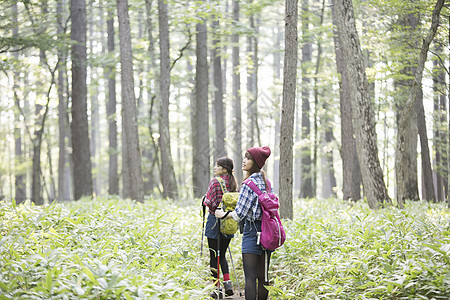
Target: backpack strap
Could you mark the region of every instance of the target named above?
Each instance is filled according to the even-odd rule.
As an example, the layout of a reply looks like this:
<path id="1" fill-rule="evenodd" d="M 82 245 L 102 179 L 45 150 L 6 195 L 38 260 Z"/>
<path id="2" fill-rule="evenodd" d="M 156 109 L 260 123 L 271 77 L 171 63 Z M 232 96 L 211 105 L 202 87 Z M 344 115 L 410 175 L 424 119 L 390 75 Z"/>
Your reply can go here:
<path id="1" fill-rule="evenodd" d="M 224 178 L 218 177 L 216 177 L 216 178 L 220 184 L 222 189 L 223 194 L 224 193 L 227 193 L 228 191 L 225 183 L 223 179 Z"/>
<path id="2" fill-rule="evenodd" d="M 248 185 L 258 196 L 263 193 L 261 191 L 251 179 L 247 179 L 247 180 L 243 182 Z M 266 179 L 268 187 L 267 191 L 265 192 L 271 192 L 271 185 L 269 180 L 267 179 Z"/>
<path id="3" fill-rule="evenodd" d="M 253 190 L 251 191 L 254 191 L 258 196 L 262 194 L 261 190 L 257 187 L 255 183 L 250 179 L 247 180 L 243 182 Z"/>

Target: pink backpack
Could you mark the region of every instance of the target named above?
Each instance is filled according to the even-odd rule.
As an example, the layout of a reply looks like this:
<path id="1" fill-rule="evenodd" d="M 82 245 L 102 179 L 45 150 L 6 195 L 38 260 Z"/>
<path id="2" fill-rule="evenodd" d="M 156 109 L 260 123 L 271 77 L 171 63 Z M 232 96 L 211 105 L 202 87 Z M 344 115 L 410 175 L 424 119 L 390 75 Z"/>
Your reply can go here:
<path id="1" fill-rule="evenodd" d="M 259 204 L 260 202 L 262 209 L 262 218 L 261 231 L 260 242 L 263 247 L 268 250 L 274 250 L 279 247 L 282 246 L 286 239 L 286 235 L 280 219 L 278 211 L 279 205 L 279 201 L 278 197 L 274 194 L 270 192 L 263 192 L 258 188 L 254 182 L 249 179 L 244 182 L 258 195 Z M 268 191 L 271 191 L 270 183 L 267 179 Z"/>

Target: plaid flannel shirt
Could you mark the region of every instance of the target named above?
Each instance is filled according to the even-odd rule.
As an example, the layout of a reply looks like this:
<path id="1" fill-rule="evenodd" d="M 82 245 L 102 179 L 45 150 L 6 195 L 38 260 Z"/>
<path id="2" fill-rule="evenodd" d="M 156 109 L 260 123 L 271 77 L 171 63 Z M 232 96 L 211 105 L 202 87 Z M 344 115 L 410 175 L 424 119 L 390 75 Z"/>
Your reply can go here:
<path id="1" fill-rule="evenodd" d="M 249 221 L 261 220 L 262 210 L 258 200 L 258 196 L 247 184 L 243 183 L 241 186 L 240 192 L 235 211 L 237 215 L 241 220 L 245 218 Z M 251 175 L 248 179 L 252 180 L 262 192 L 266 191 L 265 183 L 261 172 L 258 172 Z"/>
<path id="2" fill-rule="evenodd" d="M 203 203 L 209 208 L 210 213 L 214 214 L 215 210 L 219 206 L 222 199 L 223 193 L 220 183 L 216 178 L 214 178 L 210 181 L 206 194 L 206 196 Z M 223 178 L 227 188 L 227 190 L 230 190 L 230 186 L 229 181 L 230 176 L 228 175 L 222 175 L 221 177 Z"/>

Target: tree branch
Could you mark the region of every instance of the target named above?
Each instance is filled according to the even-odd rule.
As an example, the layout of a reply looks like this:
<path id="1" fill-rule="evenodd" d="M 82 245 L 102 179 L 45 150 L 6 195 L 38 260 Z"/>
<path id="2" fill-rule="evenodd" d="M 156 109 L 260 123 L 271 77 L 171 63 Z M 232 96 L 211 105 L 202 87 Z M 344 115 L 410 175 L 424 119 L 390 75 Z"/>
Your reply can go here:
<path id="1" fill-rule="evenodd" d="M 172 63 L 171 67 L 170 68 L 170 72 L 178 60 L 182 58 L 183 54 L 184 51 L 189 47 L 191 43 L 192 37 L 189 26 L 188 29 L 188 40 L 185 46 L 179 50 L 179 55 Z"/>

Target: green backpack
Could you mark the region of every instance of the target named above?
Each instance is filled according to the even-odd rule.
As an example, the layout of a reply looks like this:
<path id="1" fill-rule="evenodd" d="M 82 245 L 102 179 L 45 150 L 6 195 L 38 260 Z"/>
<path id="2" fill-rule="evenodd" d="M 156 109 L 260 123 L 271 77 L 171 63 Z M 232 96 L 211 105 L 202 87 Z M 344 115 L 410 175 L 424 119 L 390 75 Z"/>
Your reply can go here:
<path id="1" fill-rule="evenodd" d="M 224 180 L 220 177 L 216 177 L 220 184 L 223 192 L 222 201 L 222 207 L 225 212 L 234 210 L 236 206 L 239 193 L 237 192 L 228 192 Z M 220 223 L 220 230 L 223 234 L 228 235 L 235 234 L 238 228 L 238 224 L 233 218 L 229 218 L 224 220 L 222 219 Z"/>

